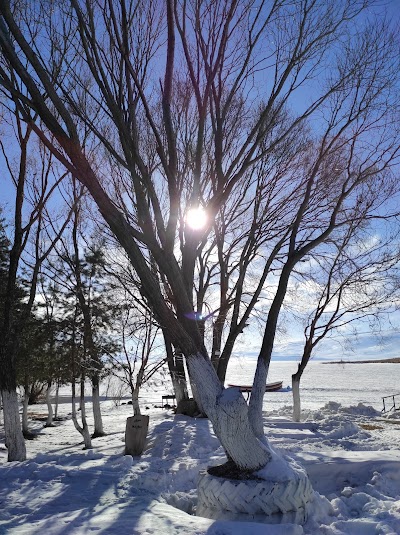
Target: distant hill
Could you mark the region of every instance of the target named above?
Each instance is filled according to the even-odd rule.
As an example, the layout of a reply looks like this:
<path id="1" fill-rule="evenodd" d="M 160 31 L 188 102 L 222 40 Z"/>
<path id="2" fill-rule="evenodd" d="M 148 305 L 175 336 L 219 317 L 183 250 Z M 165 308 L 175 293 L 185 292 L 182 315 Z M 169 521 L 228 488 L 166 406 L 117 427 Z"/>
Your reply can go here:
<path id="1" fill-rule="evenodd" d="M 324 364 L 357 364 L 362 363 L 366 364 L 367 363 L 400 363 L 400 357 L 396 358 L 381 359 L 359 360 L 355 360 L 349 361 L 345 360 L 335 361 L 324 362 Z"/>

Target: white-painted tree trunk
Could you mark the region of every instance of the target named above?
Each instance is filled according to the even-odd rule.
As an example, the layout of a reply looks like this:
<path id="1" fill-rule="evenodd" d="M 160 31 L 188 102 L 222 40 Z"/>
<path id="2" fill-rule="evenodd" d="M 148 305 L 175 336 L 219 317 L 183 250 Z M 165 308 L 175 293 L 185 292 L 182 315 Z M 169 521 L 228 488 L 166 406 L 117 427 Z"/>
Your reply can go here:
<path id="1" fill-rule="evenodd" d="M 82 436 L 84 440 L 85 449 L 89 449 L 92 448 L 91 439 L 87 422 L 86 417 L 84 395 L 84 382 L 81 383 L 81 391 L 80 402 L 81 416 L 82 426 L 80 426 L 77 418 L 76 403 L 75 381 L 73 379 L 72 386 L 72 418 L 74 425 L 76 429 Z"/>
<path id="2" fill-rule="evenodd" d="M 46 422 L 46 427 L 50 427 L 53 426 L 53 411 L 51 401 L 51 391 L 52 383 L 48 381 L 47 385 L 46 394 L 46 402 L 48 413 L 48 414 Z"/>
<path id="3" fill-rule="evenodd" d="M 271 458 L 271 454 L 267 441 L 264 443 L 255 436 L 248 418 L 248 407 L 238 388 L 223 389 L 210 360 L 199 354 L 188 356 L 187 362 L 192 383 L 199 386 L 198 393 L 203 407 L 213 426 L 215 432 L 232 461 L 242 470 L 255 471 L 266 465 Z"/>
<path id="4" fill-rule="evenodd" d="M 296 422 L 300 422 L 301 420 L 301 410 L 300 387 L 300 380 L 292 378 L 292 383 L 293 405 L 293 421 Z"/>
<path id="5" fill-rule="evenodd" d="M 12 391 L 2 390 L 4 426 L 5 434 L 5 442 L 8 452 L 8 461 L 22 461 L 26 460 L 26 450 L 24 438 L 22 432 L 19 414 L 19 410 L 17 393 L 16 391 Z"/>
<path id="6" fill-rule="evenodd" d="M 82 435 L 84 439 L 85 450 L 86 449 L 92 448 L 91 439 L 86 417 L 86 411 L 84 395 L 84 381 L 82 381 L 81 384 L 81 392 L 80 405 L 81 409 L 82 431 Z"/>
<path id="7" fill-rule="evenodd" d="M 100 393 L 99 383 L 97 380 L 92 386 L 92 402 L 94 421 L 94 428 L 93 437 L 97 437 L 105 435 L 103 427 L 102 417 L 101 413 L 100 402 Z"/>
<path id="8" fill-rule="evenodd" d="M 133 412 L 134 416 L 142 415 L 141 414 L 141 412 L 139 402 L 139 390 L 137 386 L 132 392 L 132 397 L 131 395 Z"/>

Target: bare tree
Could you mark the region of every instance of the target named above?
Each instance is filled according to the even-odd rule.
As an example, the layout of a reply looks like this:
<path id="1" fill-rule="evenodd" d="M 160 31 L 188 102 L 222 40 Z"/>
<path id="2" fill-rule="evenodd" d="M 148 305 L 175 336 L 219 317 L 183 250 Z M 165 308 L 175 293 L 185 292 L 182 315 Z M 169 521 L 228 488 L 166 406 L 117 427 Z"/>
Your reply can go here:
<path id="1" fill-rule="evenodd" d="M 8 2 L 1 3 L 0 42 L 2 53 L 26 87 L 29 97 L 15 90 L 6 71 L 0 71 L 0 81 L 7 92 L 19 99 L 24 110 L 35 109 L 47 128 L 32 128 L 88 190 L 105 220 L 121 244 L 140 280 L 142 293 L 163 329 L 167 329 L 171 340 L 185 354 L 192 383 L 196 386 L 200 405 L 207 414 L 232 463 L 241 470 L 253 471 L 267 464 L 272 456 L 263 432 L 262 403 L 278 318 L 293 269 L 301 259 L 326 241 L 339 228 L 360 217 L 376 214 L 377 204 L 368 193 L 374 186 L 381 200 L 395 192 L 389 171 L 398 152 L 398 136 L 393 117 L 399 102 L 395 87 L 399 69 L 393 34 L 385 23 L 371 23 L 359 17 L 369 4 L 364 1 L 317 2 L 310 1 L 259 3 L 222 1 L 210 3 L 206 1 L 153 3 L 110 2 L 95 3 L 73 0 L 71 16 L 56 9 L 42 18 L 47 23 L 62 20 L 68 31 L 63 33 L 61 46 L 50 32 L 48 50 L 39 49 L 13 15 Z M 256 165 L 287 142 L 302 123 L 312 127 L 311 118 L 316 122 L 305 148 L 293 157 L 291 169 L 286 174 L 287 196 L 293 202 L 276 249 L 265 258 L 278 285 L 272 296 L 249 408 L 238 390 L 224 389 L 207 354 L 199 327 L 192 317 L 194 312 L 193 285 L 199 248 L 206 242 L 217 214 L 228 204 L 234 191 Z M 175 88 L 187 83 L 193 91 L 194 145 L 190 144 L 190 166 L 176 129 Z M 121 167 L 133 198 L 123 206 L 111 180 L 101 174 L 98 162 L 105 152 Z M 179 215 L 203 203 L 209 215 L 209 224 L 202 231 L 178 225 Z M 51 54 L 68 49 L 60 76 L 48 67 Z M 227 148 L 223 136 L 232 121 L 241 122 L 243 129 Z M 89 153 L 83 149 L 82 128 L 96 138 L 100 148 Z M 307 92 L 312 85 L 311 96 L 295 107 L 297 94 Z M 167 285 L 155 277 L 150 263 L 155 262 Z M 147 149 L 148 141 L 155 148 L 151 159 Z M 160 56 L 165 59 L 165 70 L 160 74 Z M 180 251 L 176 247 L 176 236 L 181 231 Z M 18 60 L 24 56 L 27 68 Z"/>
<path id="2" fill-rule="evenodd" d="M 58 286 L 47 277 L 47 273 L 46 266 L 42 266 L 40 280 L 39 278 L 40 290 L 39 303 L 38 307 L 41 311 L 40 315 L 42 320 L 41 329 L 45 337 L 46 348 L 44 352 L 46 361 L 44 368 L 44 377 L 46 381 L 45 395 L 48 412 L 48 416 L 46 422 L 46 427 L 50 427 L 54 425 L 52 420 L 57 419 L 59 387 L 63 384 L 67 383 L 69 379 L 69 368 L 67 360 L 64 353 L 61 349 L 59 342 L 59 337 L 60 319 L 59 315 L 60 301 L 60 294 Z M 55 386 L 55 407 L 53 412 L 51 395 Z"/>
<path id="3" fill-rule="evenodd" d="M 122 315 L 126 314 L 125 319 L 122 323 L 122 342 L 124 349 L 123 353 L 125 358 L 124 372 L 128 380 L 128 385 L 132 393 L 139 375 L 137 369 L 137 355 L 133 357 L 132 352 L 127 350 L 129 337 L 128 332 L 130 328 L 132 333 L 144 328 L 145 332 L 152 331 L 160 334 L 161 328 L 157 323 L 147 303 L 143 298 L 140 292 L 141 284 L 129 261 L 120 249 L 111 235 L 108 245 L 111 252 L 108 256 L 109 267 L 105 266 L 108 276 L 114 281 L 117 301 L 121 303 Z M 186 376 L 183 358 L 179 348 L 174 348 L 165 329 L 162 334 L 164 339 L 165 351 L 165 357 L 156 363 L 149 363 L 150 346 L 146 351 L 142 351 L 142 360 L 140 366 L 144 366 L 142 379 L 138 382 L 138 388 L 157 371 L 159 366 L 167 363 L 177 403 L 188 398 L 188 392 Z M 157 266 L 152 262 L 153 275 L 161 280 L 161 275 L 157 270 Z M 119 367 L 120 363 L 117 359 L 111 356 L 111 360 Z M 130 303 L 128 309 L 124 312 L 126 306 L 126 302 Z M 125 296 L 121 302 L 121 295 Z M 162 284 L 166 284 L 165 278 Z M 144 339 L 148 339 L 146 334 Z M 151 364 L 150 369 L 147 364 Z"/>
<path id="4" fill-rule="evenodd" d="M 289 195 L 286 190 L 288 174 L 291 170 L 291 162 L 294 154 L 301 149 L 302 145 L 296 132 L 296 139 L 292 140 L 291 151 L 286 150 L 258 166 L 254 171 L 232 195 L 229 203 L 221 209 L 215 219 L 212 238 L 199 254 L 198 282 L 196 286 L 197 310 L 205 309 L 203 317 L 212 319 L 212 327 L 211 358 L 222 384 L 224 384 L 228 364 L 235 342 L 257 310 L 257 306 L 274 267 L 280 260 L 284 246 L 287 242 L 297 195 Z M 248 191 L 254 191 L 253 197 L 248 195 Z"/>
<path id="5" fill-rule="evenodd" d="M 166 358 L 155 358 L 154 352 L 157 352 L 157 345 L 160 341 L 158 335 L 158 327 L 152 323 L 152 318 L 148 315 L 142 314 L 127 301 L 125 305 L 121 305 L 120 310 L 121 325 L 120 330 L 122 337 L 122 355 L 117 357 L 110 355 L 110 361 L 112 365 L 112 372 L 118 380 L 124 383 L 129 389 L 131 396 L 132 406 L 134 415 L 140 415 L 141 411 L 139 401 L 139 395 L 141 387 L 165 364 Z"/>
<path id="6" fill-rule="evenodd" d="M 301 415 L 300 382 L 307 365 L 317 345 L 332 333 L 358 322 L 369 322 L 373 331 L 379 329 L 380 321 L 393 307 L 396 297 L 396 279 L 395 274 L 400 252 L 392 245 L 398 242 L 397 230 L 392 229 L 385 238 L 384 221 L 381 221 L 380 235 L 372 233 L 364 221 L 361 230 L 356 222 L 348 227 L 343 236 L 324 251 L 310 258 L 310 268 L 300 270 L 301 279 L 300 286 L 306 294 L 308 313 L 304 330 L 305 342 L 302 355 L 296 373 L 292 375 L 293 399 L 293 421 L 300 421 Z M 294 294 L 301 301 L 299 293 Z M 312 307 L 310 312 L 310 302 Z"/>
<path id="7" fill-rule="evenodd" d="M 63 214 L 50 213 L 46 208 L 46 203 L 56 192 L 66 173 L 54 177 L 54 163 L 49 152 L 41 147 L 42 157 L 38 159 L 36 169 L 31 156 L 33 149 L 31 138 L 32 130 L 30 125 L 25 126 L 18 111 L 15 116 L 16 132 L 19 147 L 18 164 L 14 166 L 3 143 L 1 145 L 8 172 L 15 189 L 13 236 L 9 260 L 7 289 L 3 306 L 3 322 L 0 340 L 0 359 L 2 363 L 0 375 L 0 385 L 3 399 L 6 442 L 9 460 L 23 460 L 25 456 L 25 447 L 20 431 L 18 403 L 16 389 L 16 357 L 25 326 L 29 321 L 35 300 L 39 274 L 41 266 L 53 249 L 63 232 L 72 213 Z M 28 295 L 22 311 L 18 316 L 18 337 L 12 334 L 15 330 L 18 276 L 22 263 L 24 267 Z M 51 219 L 56 221 L 53 232 L 49 230 Z M 25 389 L 25 397 L 30 393 Z M 26 415 L 24 419 L 26 429 Z"/>

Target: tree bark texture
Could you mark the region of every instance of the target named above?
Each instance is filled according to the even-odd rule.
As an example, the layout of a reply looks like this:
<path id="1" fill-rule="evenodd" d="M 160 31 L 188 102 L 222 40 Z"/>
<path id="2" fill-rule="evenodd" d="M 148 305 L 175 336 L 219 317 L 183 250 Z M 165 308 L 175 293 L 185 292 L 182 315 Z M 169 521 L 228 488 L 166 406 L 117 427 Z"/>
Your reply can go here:
<path id="1" fill-rule="evenodd" d="M 96 373 L 92 378 L 92 404 L 94 420 L 94 431 L 92 437 L 104 436 L 105 434 L 103 426 L 100 403 L 100 391 L 99 378 Z"/>
<path id="2" fill-rule="evenodd" d="M 310 338 L 307 339 L 303 350 L 303 354 L 296 373 L 292 375 L 293 408 L 293 420 L 296 422 L 300 422 L 301 418 L 301 407 L 300 388 L 300 384 L 301 378 L 309 361 L 310 360 L 313 348 L 312 335 L 314 331 L 315 325 L 313 325 L 311 331 Z"/>
<path id="3" fill-rule="evenodd" d="M 252 428 L 256 436 L 261 438 L 264 434 L 262 415 L 263 400 L 268 373 L 274 342 L 279 314 L 286 294 L 290 275 L 294 265 L 293 259 L 286 263 L 281 274 L 277 290 L 269 311 L 260 352 L 258 358 L 255 376 L 249 403 L 249 417 Z"/>
<path id="4" fill-rule="evenodd" d="M 8 342 L 10 330 L 10 318 L 6 313 L 6 318 L 4 322 L 3 338 L 0 342 L 0 389 L 2 393 L 3 403 L 4 428 L 5 436 L 5 443 L 8 450 L 8 461 L 24 461 L 26 458 L 26 449 L 20 421 L 18 397 L 16 389 L 16 373 L 14 360 L 12 354 L 12 348 Z"/>
<path id="5" fill-rule="evenodd" d="M 183 357 L 181 353 L 176 352 L 173 355 L 172 349 L 170 344 L 166 342 L 167 362 L 176 399 L 178 405 L 180 401 L 189 399 L 186 378 Z"/>
<path id="6" fill-rule="evenodd" d="M 55 396 L 54 415 L 54 419 L 57 419 L 58 415 L 59 396 L 59 391 L 60 385 L 59 381 L 57 381 L 56 388 Z"/>
<path id="7" fill-rule="evenodd" d="M 19 412 L 18 399 L 16 390 L 2 390 L 3 407 L 5 438 L 5 443 L 8 450 L 8 461 L 22 461 L 26 460 L 26 448 L 24 438 L 22 433 Z"/>
<path id="8" fill-rule="evenodd" d="M 295 376 L 297 375 L 292 375 L 292 383 L 293 405 L 293 421 L 296 422 L 300 422 L 301 420 L 301 410 L 300 387 L 300 379 Z"/>
<path id="9" fill-rule="evenodd" d="M 52 382 L 48 380 L 46 391 L 46 402 L 48 413 L 47 419 L 46 422 L 46 427 L 50 427 L 53 426 L 53 411 L 51 401 L 51 394 Z"/>
<path id="10" fill-rule="evenodd" d="M 85 449 L 88 449 L 92 447 L 90 434 L 89 429 L 87 422 L 86 416 L 85 395 L 84 388 L 85 390 L 85 384 L 82 378 L 80 385 L 80 406 L 81 412 L 82 430 L 82 434 L 84 441 Z"/>
<path id="11" fill-rule="evenodd" d="M 84 387 L 84 383 L 81 382 L 80 405 L 82 426 L 80 426 L 77 418 L 76 403 L 76 383 L 73 377 L 72 384 L 72 418 L 74 425 L 76 429 L 82 436 L 84 440 L 85 449 L 89 449 L 92 447 L 91 443 L 91 439 L 87 423 L 85 410 Z"/>
<path id="12" fill-rule="evenodd" d="M 204 409 L 212 423 L 215 432 L 229 457 L 240 469 L 251 472 L 259 469 L 267 464 L 271 457 L 267 443 L 263 444 L 255 435 L 249 421 L 247 404 L 238 388 L 223 389 L 211 361 L 199 353 L 189 356 L 187 360 L 190 374 L 194 384 L 199 386 L 199 390 Z"/>
<path id="13" fill-rule="evenodd" d="M 134 416 L 140 416 L 141 414 L 140 406 L 139 401 L 139 388 L 137 387 L 132 391 L 132 395 L 131 397 L 132 401 L 132 405 L 133 411 Z"/>
<path id="14" fill-rule="evenodd" d="M 24 388 L 24 395 L 22 405 L 22 432 L 25 438 L 29 437 L 28 420 L 28 416 L 29 394 L 29 385 L 25 385 Z"/>
<path id="15" fill-rule="evenodd" d="M 92 404 L 94 419 L 94 437 L 104 435 L 99 395 L 99 372 L 102 366 L 96 350 L 93 338 L 93 333 L 91 319 L 91 311 L 86 298 L 84 290 L 84 286 L 82 280 L 82 268 L 78 240 L 78 224 L 80 216 L 78 206 L 75 207 L 75 216 L 73 222 L 72 236 L 74 251 L 75 252 L 73 266 L 75 278 L 76 291 L 76 295 L 83 318 L 83 342 L 85 355 L 90 359 L 89 365 L 93 370 L 91 378 L 92 382 Z M 74 195 L 76 194 L 74 189 Z"/>

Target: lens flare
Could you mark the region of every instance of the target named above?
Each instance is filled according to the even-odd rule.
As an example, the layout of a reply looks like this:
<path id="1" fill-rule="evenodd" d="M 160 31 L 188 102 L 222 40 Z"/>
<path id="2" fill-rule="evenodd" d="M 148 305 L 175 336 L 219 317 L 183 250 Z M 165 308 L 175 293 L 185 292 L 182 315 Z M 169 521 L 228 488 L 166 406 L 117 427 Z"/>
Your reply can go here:
<path id="1" fill-rule="evenodd" d="M 205 227 L 208 218 L 205 210 L 201 207 L 198 207 L 189 209 L 186 215 L 186 222 L 191 228 L 195 230 L 199 230 Z"/>

